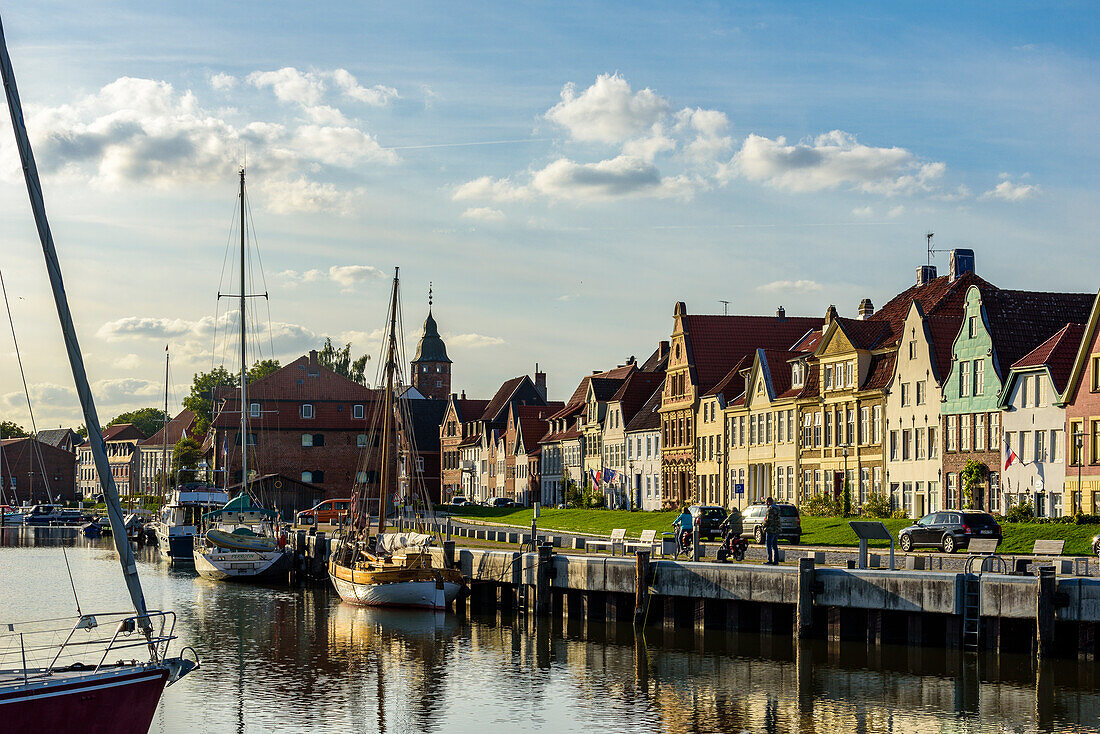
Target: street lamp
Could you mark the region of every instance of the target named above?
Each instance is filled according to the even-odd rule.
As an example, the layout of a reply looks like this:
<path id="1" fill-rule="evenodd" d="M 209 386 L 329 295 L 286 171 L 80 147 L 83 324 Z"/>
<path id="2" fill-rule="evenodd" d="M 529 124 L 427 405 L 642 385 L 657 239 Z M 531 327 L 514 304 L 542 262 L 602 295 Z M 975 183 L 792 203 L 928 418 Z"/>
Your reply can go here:
<path id="1" fill-rule="evenodd" d="M 721 443 L 715 450 L 715 455 L 719 468 L 719 478 L 718 487 L 719 501 L 722 506 L 727 506 L 725 484 L 724 452 Z"/>
<path id="2" fill-rule="evenodd" d="M 851 509 L 850 491 L 848 479 L 848 467 L 849 445 L 845 443 L 842 447 L 842 453 L 844 460 L 844 468 L 842 496 L 842 509 L 844 516 L 848 515 Z"/>

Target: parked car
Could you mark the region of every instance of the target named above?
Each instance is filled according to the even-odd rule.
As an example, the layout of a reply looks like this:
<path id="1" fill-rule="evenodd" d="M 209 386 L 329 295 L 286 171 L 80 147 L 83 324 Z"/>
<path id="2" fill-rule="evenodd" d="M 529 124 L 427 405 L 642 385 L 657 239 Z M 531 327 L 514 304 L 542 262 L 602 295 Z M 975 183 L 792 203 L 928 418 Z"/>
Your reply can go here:
<path id="1" fill-rule="evenodd" d="M 488 506 L 496 508 L 507 507 L 513 507 L 517 505 L 512 499 L 501 497 L 494 497 L 489 500 Z"/>
<path id="2" fill-rule="evenodd" d="M 721 506 L 705 506 L 693 505 L 688 508 L 693 520 L 693 527 L 699 532 L 699 541 L 720 539 L 724 536 L 720 526 L 727 516 L 727 511 Z"/>
<path id="3" fill-rule="evenodd" d="M 800 515 L 798 509 L 795 505 L 787 503 L 774 503 L 779 510 L 780 518 L 780 530 L 778 534 L 778 540 L 786 540 L 795 545 L 800 542 L 802 532 Z M 767 513 L 767 505 L 760 503 L 748 507 L 743 514 L 743 537 L 751 537 L 758 543 L 764 543 L 764 531 L 763 527 Z"/>
<path id="4" fill-rule="evenodd" d="M 1002 529 L 992 515 L 981 511 L 959 510 L 947 510 L 928 514 L 911 526 L 905 528 L 899 532 L 899 546 L 905 552 L 917 547 L 939 547 L 944 553 L 951 553 L 960 548 L 967 548 L 972 538 L 1002 539 Z"/>
<path id="5" fill-rule="evenodd" d="M 472 504 L 468 498 L 464 496 L 460 495 L 456 495 L 451 498 L 450 504 L 453 506 L 463 506 Z"/>
<path id="6" fill-rule="evenodd" d="M 350 505 L 350 499 L 329 499 L 321 502 L 312 508 L 297 513 L 295 519 L 297 525 L 315 525 L 321 523 L 339 523 L 348 513 Z"/>

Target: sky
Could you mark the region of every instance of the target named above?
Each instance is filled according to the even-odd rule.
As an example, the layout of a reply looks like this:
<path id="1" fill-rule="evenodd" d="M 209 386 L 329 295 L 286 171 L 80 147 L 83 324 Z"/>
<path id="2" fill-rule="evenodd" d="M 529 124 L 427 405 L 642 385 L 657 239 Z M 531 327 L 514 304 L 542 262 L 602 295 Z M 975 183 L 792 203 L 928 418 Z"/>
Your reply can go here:
<path id="1" fill-rule="evenodd" d="M 413 352 L 432 283 L 435 316 L 453 362 L 453 390 L 486 399 L 508 377 L 545 369 L 551 398 L 565 399 L 585 373 L 647 356 L 671 331 L 675 301 L 696 312 L 758 314 L 822 315 L 830 304 L 851 317 L 864 296 L 880 305 L 913 282 L 931 230 L 936 249 L 972 248 L 978 273 L 1003 288 L 1096 292 L 1100 259 L 1094 232 L 1100 196 L 1098 16 L 1091 3 L 680 3 L 66 2 L 0 3 L 0 8 L 72 308 L 102 423 L 126 410 L 163 403 L 165 344 L 171 349 L 170 403 L 175 411 L 195 372 L 233 359 L 234 306 L 216 295 L 235 291 L 231 251 L 238 168 L 245 165 L 254 235 L 250 287 L 269 295 L 254 302 L 255 357 L 291 361 L 330 337 L 360 353 L 377 354 L 393 269 L 400 266 L 406 350 Z M 39 429 L 81 422 L 6 112 L 0 125 L 0 263 Z M 30 427 L 13 341 L 4 328 L 0 384 L 2 418 Z M 937 253 L 932 262 L 946 273 L 947 254 Z"/>

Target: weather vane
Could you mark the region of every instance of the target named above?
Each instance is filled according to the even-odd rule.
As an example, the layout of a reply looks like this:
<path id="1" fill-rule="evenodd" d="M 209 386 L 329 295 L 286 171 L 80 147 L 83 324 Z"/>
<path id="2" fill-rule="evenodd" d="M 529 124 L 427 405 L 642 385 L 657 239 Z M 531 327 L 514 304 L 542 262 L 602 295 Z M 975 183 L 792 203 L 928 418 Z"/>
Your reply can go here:
<path id="1" fill-rule="evenodd" d="M 429 282 L 429 307 L 430 309 L 433 303 L 433 297 L 432 282 Z"/>

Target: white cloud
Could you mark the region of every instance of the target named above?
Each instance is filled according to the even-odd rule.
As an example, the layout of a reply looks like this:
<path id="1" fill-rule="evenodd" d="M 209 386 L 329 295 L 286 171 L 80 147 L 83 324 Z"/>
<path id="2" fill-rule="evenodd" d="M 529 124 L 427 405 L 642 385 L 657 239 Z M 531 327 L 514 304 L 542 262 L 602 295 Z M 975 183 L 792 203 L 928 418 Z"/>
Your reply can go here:
<path id="1" fill-rule="evenodd" d="M 685 154 L 698 162 L 709 162 L 726 153 L 732 147 L 732 138 L 725 133 L 729 127 L 729 120 L 723 112 L 699 108 L 691 109 L 685 108 L 676 115 L 677 122 L 675 129 L 679 132 L 693 133 L 694 137 L 685 147 Z"/>
<path id="2" fill-rule="evenodd" d="M 930 189 L 933 182 L 941 177 L 945 169 L 944 163 L 922 163 L 908 150 L 897 147 L 871 147 L 859 143 L 853 136 L 838 129 L 810 141 L 789 145 L 782 136 L 774 140 L 753 134 L 746 138 L 725 174 L 738 175 L 779 188 L 799 192 L 809 192 L 848 186 L 866 192 L 890 195 Z"/>
<path id="3" fill-rule="evenodd" d="M 159 397 L 163 395 L 164 385 L 146 380 L 134 378 L 111 378 L 98 381 L 93 387 L 94 394 L 97 400 L 105 404 L 115 404 L 133 401 L 138 398 L 146 399 Z"/>
<path id="4" fill-rule="evenodd" d="M 347 166 L 369 162 L 396 163 L 398 159 L 395 153 L 389 150 L 383 149 L 372 135 L 354 127 L 306 124 L 299 127 L 294 137 L 290 142 L 294 150 L 303 158 L 310 158 L 324 164 L 335 166 Z"/>
<path id="5" fill-rule="evenodd" d="M 295 287 L 301 283 L 330 282 L 340 286 L 344 292 L 352 291 L 357 284 L 386 277 L 384 273 L 373 266 L 359 265 L 333 265 L 326 271 L 313 269 L 299 273 L 293 270 L 287 270 L 279 273 L 277 277 L 290 287 Z"/>
<path id="6" fill-rule="evenodd" d="M 466 333 L 447 337 L 445 340 L 448 345 L 460 348 L 480 348 L 505 344 L 505 340 L 501 338 L 483 335 L 475 333 Z"/>
<path id="7" fill-rule="evenodd" d="M 353 75 L 344 69 L 337 69 L 331 72 L 333 80 L 346 96 L 372 106 L 384 106 L 401 96 L 395 88 L 382 85 L 375 85 L 369 88 L 361 86 Z"/>
<path id="8" fill-rule="evenodd" d="M 605 199 L 636 195 L 650 195 L 660 197 L 689 197 L 693 191 L 692 183 L 684 177 L 663 178 L 656 166 L 641 159 L 624 155 L 595 163 L 582 164 L 566 159 L 558 159 L 534 174 L 532 178 L 532 187 L 540 193 L 553 198 L 586 200 Z"/>
<path id="9" fill-rule="evenodd" d="M 495 221 L 500 221 L 504 219 L 504 214 L 500 210 L 487 207 L 476 207 L 466 209 L 461 215 L 462 218 L 488 222 Z"/>
<path id="10" fill-rule="evenodd" d="M 566 128 L 574 140 L 610 143 L 620 143 L 632 138 L 645 136 L 668 112 L 669 102 L 648 88 L 633 93 L 628 82 L 617 74 L 603 74 L 598 76 L 594 84 L 578 95 L 574 83 L 565 84 L 561 92 L 561 101 L 545 113 L 546 118 Z"/>
<path id="11" fill-rule="evenodd" d="M 853 215 L 859 217 L 869 217 L 873 216 L 874 212 L 873 207 L 869 206 L 858 207 L 853 209 L 852 212 Z"/>
<path id="12" fill-rule="evenodd" d="M 78 406 L 75 389 L 71 387 L 49 383 L 32 383 L 27 386 L 31 397 L 32 405 L 37 406 L 66 405 Z M 7 410 L 22 411 L 26 409 L 26 396 L 21 390 L 4 394 L 0 400 Z M 30 425 L 24 427 L 29 431 Z"/>
<path id="13" fill-rule="evenodd" d="M 223 72 L 214 73 L 210 78 L 210 84 L 212 88 L 223 91 L 231 89 L 235 87 L 238 81 L 235 77 Z"/>
<path id="14" fill-rule="evenodd" d="M 280 213 L 305 212 L 309 213 L 328 212 L 349 216 L 355 212 L 354 202 L 359 192 L 342 190 L 332 184 L 313 181 L 303 178 L 291 180 L 281 179 L 263 181 L 260 188 L 267 202 L 267 207 L 270 211 Z"/>
<path id="15" fill-rule="evenodd" d="M 518 201 L 531 198 L 532 193 L 527 187 L 514 184 L 509 178 L 493 179 L 488 176 L 483 176 L 457 186 L 451 198 L 456 201 L 471 200 L 490 200 L 499 202 Z"/>
<path id="16" fill-rule="evenodd" d="M 809 293 L 821 290 L 822 286 L 817 282 L 810 280 L 779 280 L 757 286 L 756 290 L 762 292 L 786 292 Z"/>
<path id="17" fill-rule="evenodd" d="M 138 354 L 130 353 L 116 359 L 114 363 L 114 366 L 119 369 L 134 369 L 144 364 L 145 362 Z"/>
<path id="18" fill-rule="evenodd" d="M 994 188 L 982 194 L 981 199 L 988 199 L 994 198 L 1006 201 L 1015 202 L 1022 201 L 1040 193 L 1042 189 L 1037 185 L 1011 182 L 1009 174 L 1003 172 L 1000 176 L 1001 180 Z"/>
<path id="19" fill-rule="evenodd" d="M 156 338 L 160 339 L 177 337 L 189 334 L 195 330 L 197 322 L 180 319 L 170 319 L 132 316 L 105 323 L 97 332 L 98 337 L 110 342 L 133 338 Z"/>
<path id="20" fill-rule="evenodd" d="M 285 67 L 276 71 L 254 72 L 246 76 L 246 81 L 259 89 L 270 88 L 280 101 L 296 103 L 305 107 L 318 104 L 325 91 L 325 83 L 319 75 L 309 72 L 302 72 L 292 67 Z"/>

